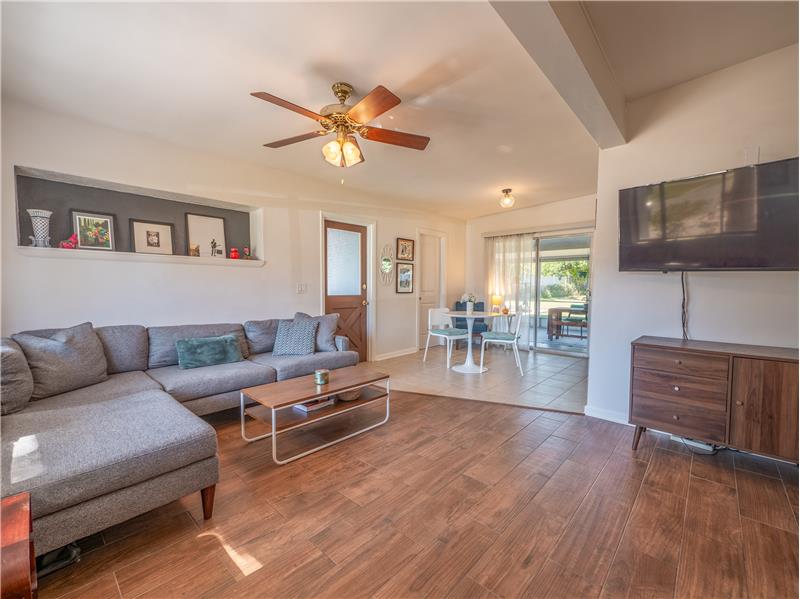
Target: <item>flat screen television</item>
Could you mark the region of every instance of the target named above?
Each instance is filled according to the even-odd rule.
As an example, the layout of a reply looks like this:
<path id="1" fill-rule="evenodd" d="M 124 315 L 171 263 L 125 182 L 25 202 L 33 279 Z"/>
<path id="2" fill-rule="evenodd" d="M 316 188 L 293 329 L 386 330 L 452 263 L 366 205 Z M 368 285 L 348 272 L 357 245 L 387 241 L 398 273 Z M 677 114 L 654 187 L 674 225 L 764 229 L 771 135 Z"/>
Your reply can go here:
<path id="1" fill-rule="evenodd" d="M 798 158 L 794 158 L 695 177 L 626 189 L 619 191 L 619 271 L 632 271 L 760 270 L 798 270 Z"/>

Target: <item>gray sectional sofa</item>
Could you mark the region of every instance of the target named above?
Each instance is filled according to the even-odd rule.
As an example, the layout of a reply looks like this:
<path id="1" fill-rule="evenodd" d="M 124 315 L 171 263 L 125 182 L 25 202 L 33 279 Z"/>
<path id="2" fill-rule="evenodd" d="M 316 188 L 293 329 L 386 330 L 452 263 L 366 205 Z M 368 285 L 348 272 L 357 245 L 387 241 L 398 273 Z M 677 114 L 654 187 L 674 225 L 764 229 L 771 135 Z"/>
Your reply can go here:
<path id="1" fill-rule="evenodd" d="M 37 380 L 52 365 L 35 360 L 30 349 L 26 355 L 23 339 L 40 338 L 45 345 L 61 330 L 32 331 L 3 341 L 2 436 L 2 497 L 26 491 L 31 494 L 35 548 L 37 556 L 201 489 L 205 517 L 211 517 L 214 487 L 219 477 L 216 433 L 200 416 L 239 405 L 239 389 L 312 373 L 317 368 L 333 369 L 357 364 L 359 354 L 348 350 L 347 338 L 334 336 L 335 326 L 319 327 L 316 350 L 313 354 L 291 356 L 271 354 L 279 320 L 266 320 L 235 324 L 184 325 L 146 328 L 136 325 L 97 327 L 82 324 L 102 343 L 102 355 L 91 357 L 85 368 L 97 372 L 100 382 L 48 396 Z M 179 369 L 176 340 L 235 334 L 245 359 L 238 362 L 188 369 Z"/>

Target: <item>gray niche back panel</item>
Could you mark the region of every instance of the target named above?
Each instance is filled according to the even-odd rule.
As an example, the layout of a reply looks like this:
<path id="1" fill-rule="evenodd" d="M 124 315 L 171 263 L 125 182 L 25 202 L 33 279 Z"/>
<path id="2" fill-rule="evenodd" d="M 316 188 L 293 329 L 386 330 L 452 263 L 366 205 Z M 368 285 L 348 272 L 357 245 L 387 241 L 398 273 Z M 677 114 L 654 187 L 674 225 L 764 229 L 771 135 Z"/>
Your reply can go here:
<path id="1" fill-rule="evenodd" d="M 188 255 L 187 246 L 186 213 L 225 218 L 226 250 L 236 246 L 241 255 L 243 247 L 250 247 L 250 216 L 247 212 L 176 201 L 143 195 L 38 178 L 17 174 L 16 178 L 19 233 L 18 244 L 24 246 L 30 245 L 29 235 L 33 234 L 31 221 L 26 209 L 37 208 L 53 211 L 50 225 L 51 247 L 57 247 L 59 241 L 67 239 L 73 232 L 70 220 L 70 209 L 114 215 L 115 233 L 116 251 L 133 252 L 130 234 L 130 219 L 174 224 L 174 246 L 176 255 Z"/>

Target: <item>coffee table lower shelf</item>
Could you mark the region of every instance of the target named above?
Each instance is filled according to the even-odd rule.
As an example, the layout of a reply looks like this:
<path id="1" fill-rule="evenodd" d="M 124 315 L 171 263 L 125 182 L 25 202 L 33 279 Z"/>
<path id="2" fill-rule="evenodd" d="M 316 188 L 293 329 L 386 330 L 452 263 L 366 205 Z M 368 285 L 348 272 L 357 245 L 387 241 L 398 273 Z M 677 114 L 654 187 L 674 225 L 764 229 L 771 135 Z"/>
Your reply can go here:
<path id="1" fill-rule="evenodd" d="M 361 386 L 361 397 L 351 401 L 338 400 L 333 405 L 305 414 L 295 411 L 292 406 L 307 402 L 308 398 L 280 407 L 270 407 L 258 404 L 245 407 L 246 398 L 244 393 L 241 394 L 241 434 L 244 441 L 251 442 L 272 437 L 272 458 L 275 463 L 282 465 L 298 459 L 348 439 L 384 424 L 388 421 L 390 413 L 390 398 L 389 381 L 387 377 L 384 388 L 373 384 Z M 302 427 L 367 406 L 381 402 L 385 401 L 385 417 L 378 422 L 283 460 L 277 458 L 277 436 Z M 267 432 L 255 437 L 246 436 L 245 417 L 250 417 L 267 426 Z"/>

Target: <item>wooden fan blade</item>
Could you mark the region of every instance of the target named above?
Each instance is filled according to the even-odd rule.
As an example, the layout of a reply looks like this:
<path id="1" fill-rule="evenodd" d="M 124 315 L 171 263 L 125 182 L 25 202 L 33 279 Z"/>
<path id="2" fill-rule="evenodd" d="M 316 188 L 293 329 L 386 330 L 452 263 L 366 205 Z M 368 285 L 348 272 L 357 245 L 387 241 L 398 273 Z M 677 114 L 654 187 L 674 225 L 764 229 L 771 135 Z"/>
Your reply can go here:
<path id="1" fill-rule="evenodd" d="M 348 116 L 358 123 L 364 124 L 372 120 L 397 105 L 401 103 L 401 99 L 380 84 L 348 111 Z"/>
<path id="2" fill-rule="evenodd" d="M 324 130 L 320 130 L 288 138 L 265 144 L 264 147 L 275 148 L 280 148 L 292 144 L 314 138 L 326 135 L 328 132 Z"/>
<path id="3" fill-rule="evenodd" d="M 362 137 L 369 140 L 420 150 L 424 150 L 430 141 L 429 137 L 386 129 L 366 126 L 362 128 L 361 133 Z"/>
<path id="4" fill-rule="evenodd" d="M 321 115 L 292 103 L 265 92 L 252 92 L 251 95 L 255 97 L 266 101 L 290 110 L 319 122 L 326 121 L 327 119 Z"/>

